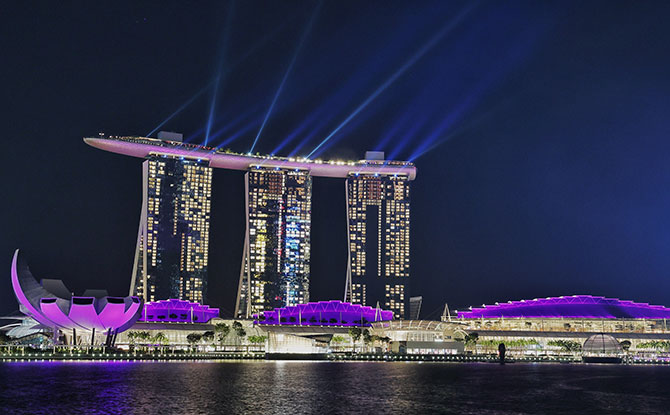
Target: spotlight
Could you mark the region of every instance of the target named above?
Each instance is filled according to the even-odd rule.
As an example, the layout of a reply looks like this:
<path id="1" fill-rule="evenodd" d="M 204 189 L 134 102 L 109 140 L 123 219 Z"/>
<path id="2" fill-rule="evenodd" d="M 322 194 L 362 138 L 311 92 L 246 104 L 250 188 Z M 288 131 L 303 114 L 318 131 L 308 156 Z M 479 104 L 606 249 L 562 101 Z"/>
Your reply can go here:
<path id="1" fill-rule="evenodd" d="M 339 131 L 366 107 L 378 96 L 392 84 L 408 69 L 412 66 L 431 49 L 452 29 L 474 8 L 471 6 L 460 13 L 440 30 L 404 64 L 397 70 L 361 104 L 339 125 L 307 155 L 308 159 Z"/>
<path id="2" fill-rule="evenodd" d="M 279 96 L 288 77 L 294 65 L 298 55 L 311 28 L 321 6 L 321 2 L 319 2 L 314 11 L 310 20 L 307 25 L 296 50 L 278 88 L 255 139 L 249 151 L 252 153 L 266 124 Z"/>

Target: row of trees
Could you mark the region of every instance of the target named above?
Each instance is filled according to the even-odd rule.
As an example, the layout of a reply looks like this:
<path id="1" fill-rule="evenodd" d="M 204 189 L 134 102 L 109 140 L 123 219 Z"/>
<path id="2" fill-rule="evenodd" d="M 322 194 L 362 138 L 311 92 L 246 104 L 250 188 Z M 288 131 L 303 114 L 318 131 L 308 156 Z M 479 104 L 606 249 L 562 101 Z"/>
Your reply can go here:
<path id="1" fill-rule="evenodd" d="M 467 334 L 461 339 L 455 339 L 463 342 L 466 348 L 476 349 L 477 344 L 478 344 L 485 348 L 491 348 L 496 349 L 500 343 L 504 343 L 506 347 L 517 348 L 525 348 L 530 346 L 541 347 L 541 345 L 538 340 L 533 338 L 529 339 L 514 339 L 502 341 L 498 340 L 479 340 L 479 336 L 477 332 L 473 332 L 468 334 Z M 547 346 L 556 346 L 567 352 L 577 352 L 581 351 L 582 346 L 579 342 L 571 340 L 551 340 L 547 342 Z"/>
<path id="2" fill-rule="evenodd" d="M 648 342 L 639 343 L 637 346 L 638 349 L 653 349 L 661 351 L 669 351 L 670 349 L 670 342 L 668 341 L 646 341 Z"/>
<path id="3" fill-rule="evenodd" d="M 387 346 L 391 339 L 385 336 L 383 337 L 371 334 L 368 329 L 362 329 L 359 327 L 351 327 L 348 332 L 354 344 L 354 349 L 356 344 L 362 337 L 364 345 L 373 345 L 376 343 L 381 343 Z M 333 336 L 331 342 L 339 343 L 343 343 L 347 340 L 343 337 L 339 336 Z"/>
<path id="4" fill-rule="evenodd" d="M 571 340 L 551 340 L 547 342 L 547 346 L 555 346 L 560 347 L 562 351 L 569 352 L 579 352 L 582 350 L 582 346 L 579 342 Z"/>
<path id="5" fill-rule="evenodd" d="M 144 351 L 148 351 L 150 347 L 155 349 L 157 347 L 161 349 L 165 346 L 169 344 L 169 340 L 166 335 L 162 332 L 158 332 L 152 335 L 149 331 L 129 331 L 127 334 L 130 344 L 131 350 L 135 350 L 137 346 L 140 346 Z"/>
<path id="6" fill-rule="evenodd" d="M 247 337 L 247 333 L 242 323 L 235 321 L 230 325 L 223 323 L 217 323 L 214 328 L 214 331 L 207 331 L 203 333 L 191 333 L 187 335 L 187 341 L 193 348 L 202 343 L 222 346 L 228 342 L 239 344 L 246 337 L 249 342 L 253 344 L 260 344 L 265 342 L 267 336 L 251 335 Z"/>
<path id="7" fill-rule="evenodd" d="M 539 342 L 535 339 L 515 339 L 513 340 L 507 340 L 503 341 L 495 340 L 484 340 L 479 342 L 480 345 L 485 347 L 497 349 L 500 343 L 504 343 L 506 347 L 516 348 L 532 346 L 540 346 Z"/>

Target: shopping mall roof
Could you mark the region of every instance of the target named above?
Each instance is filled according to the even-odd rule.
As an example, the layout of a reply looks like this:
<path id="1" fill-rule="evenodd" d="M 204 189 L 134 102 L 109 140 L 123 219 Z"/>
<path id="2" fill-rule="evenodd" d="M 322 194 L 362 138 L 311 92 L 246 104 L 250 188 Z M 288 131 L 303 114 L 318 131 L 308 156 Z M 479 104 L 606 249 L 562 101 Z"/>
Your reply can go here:
<path id="1" fill-rule="evenodd" d="M 208 322 L 213 318 L 219 317 L 219 308 L 211 308 L 207 305 L 203 305 L 199 303 L 176 299 L 171 299 L 145 303 L 139 322 L 160 322 L 183 323 L 204 323 Z"/>
<path id="2" fill-rule="evenodd" d="M 345 303 L 338 300 L 313 302 L 278 308 L 253 315 L 255 324 L 266 325 L 328 326 L 370 326 L 373 322 L 393 320 L 393 312 L 358 304 Z"/>
<path id="3" fill-rule="evenodd" d="M 604 297 L 587 295 L 575 295 L 571 296 L 552 297 L 530 300 L 510 301 L 506 303 L 499 303 L 472 308 L 468 311 L 457 311 L 458 318 L 462 319 L 481 318 L 594 318 L 621 319 L 663 319 L 670 318 L 670 308 L 662 306 Z"/>

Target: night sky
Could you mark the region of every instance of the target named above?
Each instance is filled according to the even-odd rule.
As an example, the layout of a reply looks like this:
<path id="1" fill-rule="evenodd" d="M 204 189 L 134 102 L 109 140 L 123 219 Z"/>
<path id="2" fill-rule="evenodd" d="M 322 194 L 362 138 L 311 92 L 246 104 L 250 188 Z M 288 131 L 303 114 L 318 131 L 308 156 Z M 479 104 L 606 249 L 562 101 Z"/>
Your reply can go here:
<path id="1" fill-rule="evenodd" d="M 161 128 L 184 133 L 185 140 L 248 152 L 268 116 L 253 152 L 305 156 L 330 135 L 313 157 L 359 160 L 366 150 L 381 150 L 393 158 L 414 161 L 419 169 L 412 190 L 412 295 L 424 295 L 423 318 L 438 318 L 446 301 L 452 309 L 498 301 L 576 294 L 592 294 L 670 305 L 670 41 L 670 3 L 658 1 L 550 2 L 476 2 L 332 1 L 145 2 L 5 2 L 0 7 L 2 190 L 0 261 L 6 272 L 0 283 L 0 315 L 17 309 L 8 273 L 14 249 L 21 248 L 37 278 L 62 278 L 73 291 L 106 287 L 111 294 L 127 295 L 141 204 L 141 160 L 98 150 L 83 143 L 82 138 L 103 132 L 112 135 L 145 135 L 192 98 L 192 102 Z M 214 174 L 210 246 L 209 301 L 226 315 L 233 312 L 241 259 L 244 228 L 243 172 L 217 170 Z M 311 299 L 342 299 L 346 262 L 344 180 L 315 178 L 313 183 Z"/>

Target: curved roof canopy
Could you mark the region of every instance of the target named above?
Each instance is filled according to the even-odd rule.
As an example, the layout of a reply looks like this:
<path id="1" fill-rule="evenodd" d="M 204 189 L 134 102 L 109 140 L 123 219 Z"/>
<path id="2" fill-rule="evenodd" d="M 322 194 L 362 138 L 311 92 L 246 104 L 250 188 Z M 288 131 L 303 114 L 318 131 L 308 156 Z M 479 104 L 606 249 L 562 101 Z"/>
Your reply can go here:
<path id="1" fill-rule="evenodd" d="M 291 325 L 314 326 L 370 326 L 373 322 L 393 320 L 393 312 L 356 304 L 346 303 L 336 300 L 330 301 L 312 302 L 306 304 L 277 308 L 271 311 L 265 311 L 253 316 L 255 324 L 268 325 Z"/>
<path id="2" fill-rule="evenodd" d="M 219 316 L 219 309 L 184 300 L 174 299 L 145 303 L 140 321 L 149 322 L 171 322 L 194 323 L 204 323 Z"/>
<path id="3" fill-rule="evenodd" d="M 661 319 L 670 318 L 670 308 L 662 306 L 604 297 L 587 295 L 574 295 L 530 300 L 512 301 L 505 303 L 498 303 L 470 309 L 469 311 L 457 311 L 458 318 L 567 318 L 596 318 L 619 319 Z"/>
<path id="4" fill-rule="evenodd" d="M 142 307 L 142 301 L 137 297 L 109 297 L 104 291 L 92 290 L 85 292 L 85 296 L 71 296 L 62 281 L 54 280 L 43 280 L 42 284 L 37 282 L 17 249 L 14 255 L 11 267 L 11 276 L 13 289 L 20 306 L 20 310 L 45 326 L 60 329 L 72 329 L 88 331 L 95 329 L 103 331 L 110 330 L 120 332 L 126 330 L 139 318 Z M 46 289 L 51 287 L 56 293 Z"/>
<path id="5" fill-rule="evenodd" d="M 107 151 L 136 157 L 145 158 L 152 155 L 179 157 L 208 161 L 210 167 L 245 171 L 251 168 L 267 168 L 308 170 L 312 176 L 323 177 L 345 178 L 351 175 L 395 175 L 414 180 L 416 176 L 416 168 L 413 163 L 404 161 L 378 160 L 343 161 L 325 161 L 300 158 L 290 158 L 271 156 L 260 156 L 248 154 L 238 154 L 219 149 L 186 143 L 162 140 L 146 137 L 114 137 L 88 137 L 83 140 L 91 146 Z"/>

